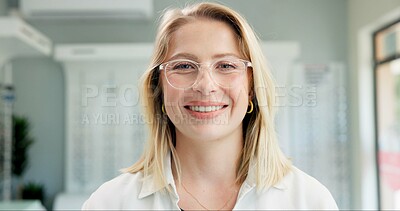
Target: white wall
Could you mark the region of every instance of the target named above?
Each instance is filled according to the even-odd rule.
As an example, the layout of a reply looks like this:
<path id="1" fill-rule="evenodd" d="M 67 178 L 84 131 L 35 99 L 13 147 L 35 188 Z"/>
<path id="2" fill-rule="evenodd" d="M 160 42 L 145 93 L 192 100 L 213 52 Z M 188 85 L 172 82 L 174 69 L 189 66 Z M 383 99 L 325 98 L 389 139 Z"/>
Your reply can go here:
<path id="1" fill-rule="evenodd" d="M 64 110 L 65 106 L 64 91 L 64 76 L 60 64 L 54 62 L 50 59 L 34 58 L 23 58 L 13 60 L 15 93 L 16 99 L 14 108 L 16 113 L 27 117 L 31 124 L 31 130 L 30 135 L 35 140 L 29 151 L 28 158 L 29 162 L 24 174 L 24 180 L 38 182 L 44 184 L 45 188 L 46 200 L 45 205 L 49 208 L 55 195 L 63 190 L 64 178 L 64 156 L 65 148 L 64 139 L 65 117 Z"/>

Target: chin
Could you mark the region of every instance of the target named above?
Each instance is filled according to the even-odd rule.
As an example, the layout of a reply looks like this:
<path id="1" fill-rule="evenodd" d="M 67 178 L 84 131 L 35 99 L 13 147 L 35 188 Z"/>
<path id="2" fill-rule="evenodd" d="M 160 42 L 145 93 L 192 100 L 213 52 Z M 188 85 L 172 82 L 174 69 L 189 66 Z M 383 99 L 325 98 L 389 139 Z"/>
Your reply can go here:
<path id="1" fill-rule="evenodd" d="M 180 128 L 180 133 L 189 138 L 194 140 L 198 140 L 202 142 L 209 141 L 214 141 L 222 139 L 237 133 L 238 131 L 236 130 L 242 130 L 241 124 L 240 123 L 240 127 L 232 127 L 232 125 L 226 124 L 201 124 L 197 125 L 191 125 L 190 127 Z"/>

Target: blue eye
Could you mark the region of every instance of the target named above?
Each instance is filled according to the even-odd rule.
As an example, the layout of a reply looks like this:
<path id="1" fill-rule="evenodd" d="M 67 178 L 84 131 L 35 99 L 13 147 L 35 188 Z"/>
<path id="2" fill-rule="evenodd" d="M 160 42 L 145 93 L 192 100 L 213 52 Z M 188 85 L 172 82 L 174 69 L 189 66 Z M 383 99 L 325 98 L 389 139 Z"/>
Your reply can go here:
<path id="1" fill-rule="evenodd" d="M 237 69 L 237 65 L 233 62 L 226 61 L 222 62 L 221 62 L 216 65 L 216 69 L 217 69 L 221 71 L 233 71 Z"/>
<path id="2" fill-rule="evenodd" d="M 168 70 L 166 70 L 172 73 L 179 74 L 185 74 L 197 72 L 197 66 L 194 64 L 188 61 L 175 61 L 170 64 Z"/>
<path id="3" fill-rule="evenodd" d="M 220 67 L 226 69 L 232 68 L 236 68 L 234 65 L 230 64 L 221 64 Z"/>
<path id="4" fill-rule="evenodd" d="M 173 65 L 173 69 L 172 67 L 173 70 L 182 69 L 193 69 L 195 68 L 192 64 L 188 63 L 180 63 Z"/>

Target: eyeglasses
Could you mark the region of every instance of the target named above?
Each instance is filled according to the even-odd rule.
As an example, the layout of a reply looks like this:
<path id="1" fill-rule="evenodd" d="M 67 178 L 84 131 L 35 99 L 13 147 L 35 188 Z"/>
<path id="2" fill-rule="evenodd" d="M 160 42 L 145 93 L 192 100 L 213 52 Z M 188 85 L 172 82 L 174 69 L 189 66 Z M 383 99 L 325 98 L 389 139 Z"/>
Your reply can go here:
<path id="1" fill-rule="evenodd" d="M 175 60 L 172 60 L 164 63 L 159 66 L 160 71 L 164 71 L 164 73 L 168 83 L 173 87 L 179 89 L 188 89 L 194 86 L 199 80 L 201 75 L 206 73 L 204 71 L 200 71 L 201 67 L 203 67 L 206 65 L 191 60 L 185 59 L 179 59 Z M 244 72 L 247 71 L 247 68 L 252 66 L 251 62 L 245 60 L 234 58 L 225 58 L 210 62 L 206 66 L 210 69 L 211 67 L 210 75 L 213 81 L 217 84 L 222 87 L 229 88 L 238 85 L 241 81 Z"/>

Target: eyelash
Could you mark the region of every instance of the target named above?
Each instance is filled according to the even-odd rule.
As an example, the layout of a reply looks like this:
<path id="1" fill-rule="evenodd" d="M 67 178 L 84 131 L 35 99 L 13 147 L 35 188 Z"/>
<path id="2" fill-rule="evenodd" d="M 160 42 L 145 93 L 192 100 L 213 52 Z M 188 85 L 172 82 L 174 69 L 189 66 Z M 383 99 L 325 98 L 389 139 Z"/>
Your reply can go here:
<path id="1" fill-rule="evenodd" d="M 194 64 L 188 63 L 179 63 L 175 65 L 174 65 L 172 69 L 176 70 L 177 69 L 184 69 L 195 68 Z M 221 63 L 217 64 L 216 68 L 226 69 L 231 68 L 236 68 L 236 65 L 232 64 L 232 62 L 219 62 Z M 227 66 L 228 67 L 223 67 L 223 66 Z M 186 66 L 188 67 L 183 67 Z"/>
<path id="2" fill-rule="evenodd" d="M 189 66 L 189 68 L 194 68 L 192 64 L 188 63 L 180 63 L 173 66 L 174 71 L 176 69 L 189 69 L 187 68 L 183 68 L 183 66 Z"/>

